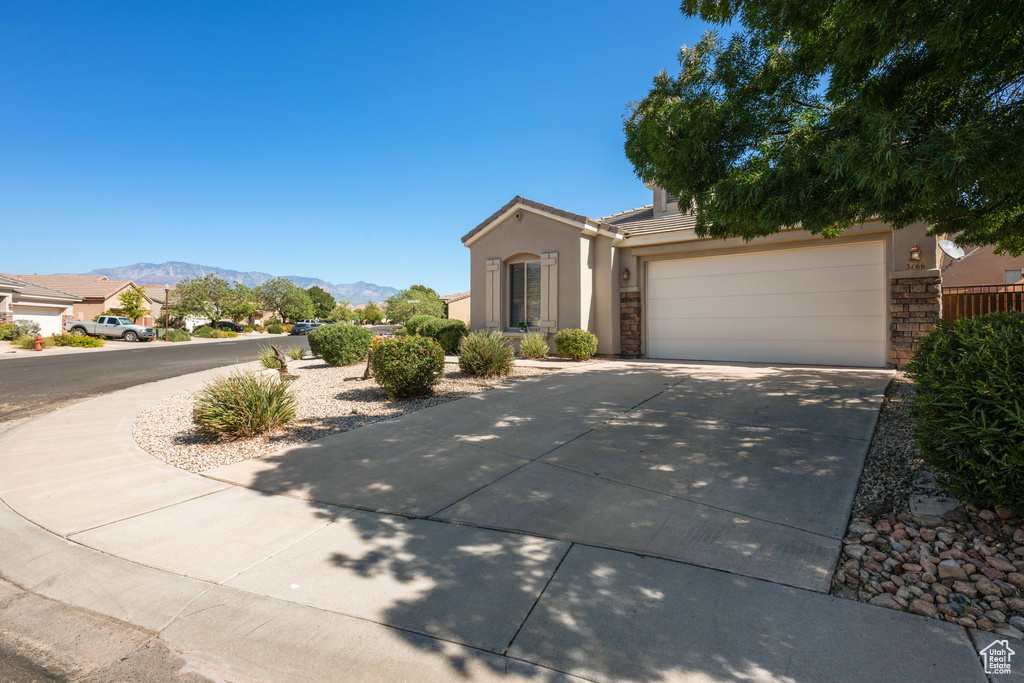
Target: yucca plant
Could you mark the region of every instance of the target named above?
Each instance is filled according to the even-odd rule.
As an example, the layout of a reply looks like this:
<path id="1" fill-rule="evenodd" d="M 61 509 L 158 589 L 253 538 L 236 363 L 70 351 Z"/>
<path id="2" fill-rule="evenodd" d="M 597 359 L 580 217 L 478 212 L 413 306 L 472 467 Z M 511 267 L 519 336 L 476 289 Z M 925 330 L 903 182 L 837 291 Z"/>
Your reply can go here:
<path id="1" fill-rule="evenodd" d="M 260 346 L 258 350 L 258 358 L 263 368 L 270 369 L 276 369 L 280 368 L 280 363 L 273 349 L 268 346 Z"/>
<path id="2" fill-rule="evenodd" d="M 520 345 L 520 354 L 523 358 L 530 359 L 538 359 L 545 358 L 549 352 L 549 348 L 546 334 L 535 332 L 527 333 L 521 340 Z"/>
<path id="3" fill-rule="evenodd" d="M 193 421 L 200 432 L 212 436 L 246 437 L 256 435 L 292 422 L 296 416 L 296 399 L 286 383 L 279 378 L 238 371 L 226 377 L 219 378 L 205 385 L 194 398 Z"/>
<path id="4" fill-rule="evenodd" d="M 302 360 L 304 352 L 300 347 L 291 347 L 285 352 L 286 356 L 292 360 Z"/>
<path id="5" fill-rule="evenodd" d="M 498 331 L 476 331 L 461 339 L 459 365 L 462 372 L 469 375 L 483 377 L 505 376 L 511 372 L 514 362 L 514 351 L 511 341 Z"/>

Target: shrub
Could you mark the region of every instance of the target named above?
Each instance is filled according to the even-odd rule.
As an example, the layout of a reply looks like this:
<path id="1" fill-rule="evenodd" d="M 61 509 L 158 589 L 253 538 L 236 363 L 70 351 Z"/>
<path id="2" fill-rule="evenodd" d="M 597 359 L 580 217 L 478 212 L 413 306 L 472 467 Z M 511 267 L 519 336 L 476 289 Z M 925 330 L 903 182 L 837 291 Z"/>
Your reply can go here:
<path id="1" fill-rule="evenodd" d="M 302 348 L 298 347 L 291 347 L 285 351 L 285 355 L 292 360 L 298 361 L 303 359 L 304 352 Z"/>
<path id="2" fill-rule="evenodd" d="M 294 326 L 294 324 L 283 324 L 282 326 L 281 324 L 282 331 L 286 333 L 290 333 L 292 330 Z"/>
<path id="3" fill-rule="evenodd" d="M 458 352 L 460 341 L 470 333 L 462 320 L 442 319 L 437 319 L 425 323 L 421 328 L 420 334 L 435 339 L 447 353 L 454 354 Z"/>
<path id="4" fill-rule="evenodd" d="M 17 338 L 13 342 L 17 347 L 28 350 L 35 350 L 35 335 L 25 335 Z M 42 341 L 43 347 L 45 350 L 54 346 L 54 341 L 53 337 L 46 337 Z"/>
<path id="5" fill-rule="evenodd" d="M 192 335 L 193 336 L 201 338 L 216 338 L 216 330 L 209 326 L 204 325 L 193 330 Z"/>
<path id="6" fill-rule="evenodd" d="M 378 384 L 389 397 L 396 398 L 419 395 L 431 391 L 433 387 L 441 381 L 444 373 L 444 351 L 435 340 L 418 336 L 407 336 L 402 338 L 380 339 L 373 342 L 371 362 L 373 373 Z"/>
<path id="7" fill-rule="evenodd" d="M 25 336 L 31 336 L 33 337 L 40 333 L 41 329 L 39 323 L 25 319 L 13 320 L 14 329 L 15 328 L 11 338 L 17 338 Z"/>
<path id="8" fill-rule="evenodd" d="M 243 326 L 243 332 L 257 332 L 261 330 L 257 325 L 247 324 Z"/>
<path id="9" fill-rule="evenodd" d="M 409 334 L 421 334 L 420 327 L 426 322 L 439 319 L 435 316 L 423 314 L 411 316 L 406 322 L 405 326 Z"/>
<path id="10" fill-rule="evenodd" d="M 576 361 L 581 361 L 590 358 L 597 352 L 598 338 L 592 333 L 579 329 L 564 329 L 558 331 L 555 336 L 556 349 L 559 354 Z"/>
<path id="11" fill-rule="evenodd" d="M 185 330 L 172 328 L 166 333 L 167 341 L 172 342 L 176 342 L 191 341 L 191 335 Z M 154 331 L 156 339 L 163 340 L 165 336 L 164 328 L 155 328 Z"/>
<path id="12" fill-rule="evenodd" d="M 217 379 L 205 385 L 196 396 L 193 406 L 193 421 L 200 432 L 211 436 L 228 435 L 236 437 L 246 437 L 262 433 L 289 423 L 296 418 L 296 401 L 287 384 L 279 378 L 254 373 L 236 372 L 228 376 Z"/>
<path id="13" fill-rule="evenodd" d="M 549 352 L 549 347 L 546 334 L 535 332 L 527 333 L 521 340 L 520 345 L 520 356 L 527 359 L 538 359 L 545 358 Z"/>
<path id="14" fill-rule="evenodd" d="M 474 332 L 462 339 L 460 346 L 460 353 L 459 364 L 462 372 L 472 376 L 488 377 L 508 375 L 512 370 L 514 362 L 514 351 L 511 341 L 500 332 L 495 330 L 490 332 L 480 331 Z"/>
<path id="15" fill-rule="evenodd" d="M 392 335 L 396 337 L 403 337 L 408 335 L 409 333 L 407 328 L 403 326 L 399 326 L 392 330 Z"/>
<path id="16" fill-rule="evenodd" d="M 366 359 L 374 334 L 368 329 L 356 326 L 342 325 L 324 325 L 311 331 L 308 337 L 311 351 L 322 358 L 327 363 L 334 366 L 350 365 Z"/>
<path id="17" fill-rule="evenodd" d="M 258 358 L 263 368 L 270 369 L 276 369 L 280 367 L 280 362 L 273 350 L 268 346 L 261 346 L 258 350 Z"/>
<path id="18" fill-rule="evenodd" d="M 279 324 L 267 324 L 266 329 L 267 333 L 272 334 L 281 334 L 284 332 L 283 327 Z"/>
<path id="19" fill-rule="evenodd" d="M 92 348 L 96 348 L 104 346 L 104 340 L 99 338 L 80 335 L 54 335 L 51 337 L 54 346 L 63 347 Z"/>
<path id="20" fill-rule="evenodd" d="M 961 319 L 952 324 L 939 321 L 934 329 L 921 340 L 908 372 L 917 384 L 917 396 L 913 420 L 916 427 L 916 437 L 925 462 L 936 471 L 937 477 L 957 499 L 983 506 L 999 505 L 1024 513 L 1024 353 L 1024 313 L 1014 312 L 992 314 L 971 319 Z"/>
<path id="21" fill-rule="evenodd" d="M 11 340 L 17 337 L 16 330 L 17 332 L 17 327 L 12 323 L 4 323 L 0 325 L 0 340 Z"/>

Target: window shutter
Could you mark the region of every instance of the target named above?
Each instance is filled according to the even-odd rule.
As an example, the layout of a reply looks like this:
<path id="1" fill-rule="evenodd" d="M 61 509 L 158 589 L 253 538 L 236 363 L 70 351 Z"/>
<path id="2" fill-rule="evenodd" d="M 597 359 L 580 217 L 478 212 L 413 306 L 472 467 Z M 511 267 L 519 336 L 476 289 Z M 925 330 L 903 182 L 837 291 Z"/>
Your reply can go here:
<path id="1" fill-rule="evenodd" d="M 540 327 L 550 334 L 558 330 L 558 256 L 557 252 L 542 253 L 540 287 Z"/>
<path id="2" fill-rule="evenodd" d="M 486 328 L 491 329 L 500 327 L 501 298 L 500 285 L 501 280 L 500 259 L 488 259 L 486 263 L 485 282 L 485 302 Z"/>

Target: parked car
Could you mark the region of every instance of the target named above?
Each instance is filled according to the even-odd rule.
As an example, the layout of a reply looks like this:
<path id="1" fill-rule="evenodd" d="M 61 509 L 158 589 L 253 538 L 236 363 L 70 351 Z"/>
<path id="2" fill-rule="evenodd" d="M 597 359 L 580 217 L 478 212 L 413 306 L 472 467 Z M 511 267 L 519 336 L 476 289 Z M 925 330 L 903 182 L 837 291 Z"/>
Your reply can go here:
<path id="1" fill-rule="evenodd" d="M 135 324 L 130 318 L 118 316 L 101 316 L 94 322 L 69 320 L 64 323 L 64 331 L 70 334 L 81 336 L 85 335 L 121 338 L 130 342 L 153 339 L 155 335 L 153 328 Z"/>
<path id="2" fill-rule="evenodd" d="M 312 319 L 303 319 L 296 322 L 295 324 L 307 324 L 312 325 L 323 324 L 320 320 L 316 318 Z"/>
<path id="3" fill-rule="evenodd" d="M 244 327 L 240 324 L 235 323 L 231 321 L 223 321 L 223 320 L 212 324 L 211 326 L 215 329 L 227 331 L 232 331 L 237 333 L 241 333 L 244 331 Z"/>
<path id="4" fill-rule="evenodd" d="M 311 323 L 299 322 L 294 325 L 290 333 L 292 335 L 308 335 L 310 331 L 320 326 L 320 323 Z"/>

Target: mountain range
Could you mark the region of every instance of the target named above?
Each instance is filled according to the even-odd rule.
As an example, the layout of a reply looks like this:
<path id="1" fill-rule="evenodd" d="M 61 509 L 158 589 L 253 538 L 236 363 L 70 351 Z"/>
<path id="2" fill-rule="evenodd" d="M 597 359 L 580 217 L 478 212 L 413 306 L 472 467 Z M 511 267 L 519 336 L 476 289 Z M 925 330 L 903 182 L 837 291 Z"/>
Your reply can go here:
<path id="1" fill-rule="evenodd" d="M 204 276 L 212 273 L 227 281 L 253 287 L 277 276 L 257 271 L 241 271 L 182 262 L 169 261 L 161 264 L 141 263 L 125 266 L 91 270 L 86 275 L 102 275 L 112 279 L 131 280 L 137 284 L 175 284 L 181 280 Z M 370 301 L 379 302 L 399 292 L 397 288 L 360 281 L 350 284 L 334 284 L 321 279 L 301 276 L 286 275 L 285 278 L 305 289 L 315 285 L 321 287 L 339 300 L 345 300 L 352 304 L 363 304 Z"/>

